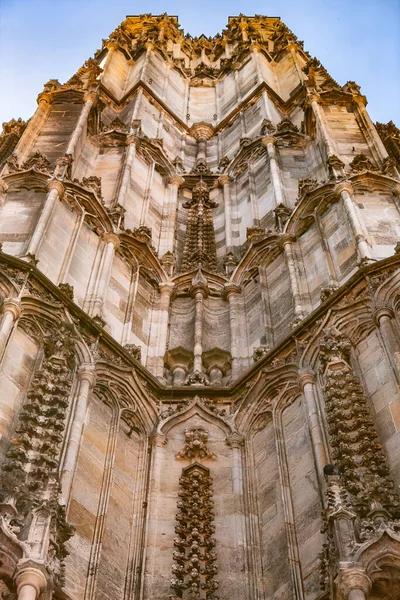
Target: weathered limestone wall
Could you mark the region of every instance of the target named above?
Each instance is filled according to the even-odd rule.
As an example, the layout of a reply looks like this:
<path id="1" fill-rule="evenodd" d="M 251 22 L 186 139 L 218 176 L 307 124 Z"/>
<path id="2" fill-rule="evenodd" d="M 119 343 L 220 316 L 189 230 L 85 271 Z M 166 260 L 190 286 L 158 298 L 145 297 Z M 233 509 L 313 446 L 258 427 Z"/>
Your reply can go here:
<path id="1" fill-rule="evenodd" d="M 279 470 L 276 452 L 276 444 L 272 422 L 264 430 L 257 433 L 252 441 L 252 447 L 254 455 L 254 464 L 256 477 L 258 514 L 261 542 L 262 580 L 259 584 L 266 597 L 283 597 L 290 593 L 291 581 L 285 526 L 285 518 L 282 503 L 282 492 L 279 477 Z"/>
<path id="2" fill-rule="evenodd" d="M 125 587 L 133 584 L 135 560 L 135 550 L 134 544 L 138 542 L 138 534 L 137 530 L 143 491 L 143 444 L 138 433 L 126 422 L 119 418 L 115 407 L 111 409 L 95 398 L 89 410 L 72 488 L 68 514 L 77 531 L 70 544 L 67 571 L 68 584 L 67 591 L 75 598 L 111 599 L 124 594 Z M 104 432 L 100 439 L 98 435 L 99 431 Z M 87 578 L 88 570 L 91 575 Z"/>
<path id="3" fill-rule="evenodd" d="M 52 104 L 49 116 L 41 129 L 32 150 L 33 153 L 40 152 L 45 153 L 54 168 L 56 158 L 63 155 L 67 149 L 68 143 L 75 128 L 83 105 L 79 102 L 71 102 L 67 97 L 65 101 L 61 100 Z"/>
<path id="4" fill-rule="evenodd" d="M 35 366 L 37 360 L 40 360 L 38 344 L 35 340 L 21 329 L 17 329 L 13 333 L 8 343 L 6 355 L 2 355 L 0 375 L 0 385 L 2 392 L 2 401 L 0 407 L 0 438 L 1 458 L 3 460 L 9 445 L 10 440 L 17 424 L 19 415 Z"/>
<path id="5" fill-rule="evenodd" d="M 400 399 L 399 385 L 394 372 L 394 368 L 390 364 L 386 355 L 383 342 L 379 332 L 375 330 L 364 340 L 358 345 L 356 354 L 365 386 L 368 392 L 370 402 L 376 424 L 380 437 L 385 449 L 394 479 L 397 485 L 400 485 L 400 463 L 398 451 L 400 440 L 400 423 L 399 419 Z M 397 365 L 397 358 L 391 356 L 394 365 Z"/>
<path id="6" fill-rule="evenodd" d="M 299 555 L 301 572 L 305 597 L 312 599 L 319 597 L 319 569 L 318 550 L 324 541 L 321 533 L 320 516 L 322 504 L 317 475 L 313 458 L 312 449 L 306 420 L 304 403 L 298 400 L 283 412 L 282 419 L 283 433 L 285 440 L 285 452 L 288 465 L 288 475 L 290 482 L 290 489 Z"/>
<path id="7" fill-rule="evenodd" d="M 19 187 L 14 189 L 10 186 L 5 199 L 4 203 L 0 208 L 0 231 L 1 241 L 4 245 L 4 251 L 16 256 L 23 256 L 26 252 L 28 244 L 42 208 L 45 201 L 46 195 L 45 187 L 37 188 L 30 188 L 21 190 Z M 16 229 L 16 222 L 18 222 L 18 229 Z"/>

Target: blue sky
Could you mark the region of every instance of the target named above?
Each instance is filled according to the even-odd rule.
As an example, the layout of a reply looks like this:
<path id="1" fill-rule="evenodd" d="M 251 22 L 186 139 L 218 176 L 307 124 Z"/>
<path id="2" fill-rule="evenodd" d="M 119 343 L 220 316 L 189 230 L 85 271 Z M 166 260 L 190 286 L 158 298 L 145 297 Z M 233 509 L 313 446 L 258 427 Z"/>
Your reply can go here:
<path id="1" fill-rule="evenodd" d="M 36 107 L 36 98 L 47 79 L 56 78 L 63 84 L 101 45 L 101 41 L 129 14 L 153 13 L 158 14 L 165 12 L 178 16 L 181 26 L 192 35 L 214 35 L 226 25 L 228 16 L 237 14 L 279 16 L 305 44 L 305 49 L 318 58 L 338 83 L 343 84 L 348 80 L 356 81 L 368 99 L 368 109 L 373 120 L 384 122 L 392 119 L 400 128 L 400 0 L 266 0 L 262 1 L 248 0 L 202 0 L 198 2 L 162 0 L 0 0 L 0 77 L 2 92 L 0 96 L 0 122 L 19 117 L 26 119 L 32 115 Z"/>

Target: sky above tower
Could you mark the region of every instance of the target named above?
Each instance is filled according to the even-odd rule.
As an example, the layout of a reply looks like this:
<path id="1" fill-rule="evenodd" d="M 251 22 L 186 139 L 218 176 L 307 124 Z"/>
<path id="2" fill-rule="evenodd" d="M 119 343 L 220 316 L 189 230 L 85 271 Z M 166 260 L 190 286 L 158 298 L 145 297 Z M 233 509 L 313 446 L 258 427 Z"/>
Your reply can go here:
<path id="1" fill-rule="evenodd" d="M 249 16 L 256 14 L 279 17 L 305 43 L 304 48 L 317 57 L 336 81 L 342 85 L 349 80 L 357 81 L 368 100 L 368 109 L 373 121 L 386 122 L 391 119 L 400 127 L 400 0 L 306 0 L 300 3 L 296 0 L 218 0 L 203 0 L 197 3 L 168 0 L 21 0 L 0 0 L 0 79 L 3 92 L 0 96 L 0 123 L 18 117 L 29 118 L 36 109 L 36 98 L 46 81 L 54 77 L 62 83 L 71 77 L 87 58 L 101 46 L 101 40 L 109 35 L 127 15 L 146 13 L 177 15 L 184 30 L 194 36 L 202 34 L 213 36 L 224 28 L 229 16 L 243 13 Z"/>

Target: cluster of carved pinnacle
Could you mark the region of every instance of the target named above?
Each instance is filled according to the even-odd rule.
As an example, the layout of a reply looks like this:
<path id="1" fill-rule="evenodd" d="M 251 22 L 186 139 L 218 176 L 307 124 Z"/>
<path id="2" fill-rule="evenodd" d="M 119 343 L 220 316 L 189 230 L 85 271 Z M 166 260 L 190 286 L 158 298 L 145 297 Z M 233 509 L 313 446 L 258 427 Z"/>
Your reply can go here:
<path id="1" fill-rule="evenodd" d="M 197 183 L 193 189 L 192 199 L 183 205 L 185 208 L 189 209 L 185 242 L 182 260 L 181 271 L 189 271 L 197 268 L 200 266 L 209 271 L 217 271 L 217 258 L 216 251 L 215 234 L 211 209 L 217 206 L 210 198 L 210 191 L 208 185 L 202 181 Z"/>
<path id="2" fill-rule="evenodd" d="M 20 413 L 20 423 L 1 469 L 1 492 L 3 520 L 4 526 L 23 543 L 30 539 L 36 540 L 36 529 L 48 528 L 50 536 L 49 541 L 51 549 L 48 559 L 48 570 L 53 573 L 53 582 L 63 585 L 64 579 L 64 560 L 67 554 L 65 543 L 73 534 L 74 530 L 66 520 L 65 507 L 60 505 L 58 500 L 60 491 L 57 474 L 59 453 L 63 437 L 72 381 L 71 373 L 74 367 L 75 355 L 74 339 L 69 326 L 62 324 L 57 334 L 53 332 L 44 338 L 43 347 L 44 355 L 42 365 L 35 375 L 27 395 L 27 400 Z"/>
<path id="3" fill-rule="evenodd" d="M 215 75 L 219 72 L 229 69 L 243 51 L 248 50 L 252 44 L 261 44 L 265 46 L 271 56 L 275 56 L 286 47 L 288 43 L 295 43 L 303 52 L 303 45 L 297 38 L 278 18 L 261 16 L 249 17 L 242 15 L 230 18 L 227 27 L 222 33 L 212 37 L 201 36 L 197 38 L 183 33 L 176 18 L 165 14 L 158 16 L 149 14 L 129 17 L 103 42 L 103 47 L 117 46 L 129 59 L 137 60 L 138 55 L 150 44 L 158 48 L 161 52 L 175 61 L 173 55 L 173 44 L 180 44 L 182 50 L 186 56 L 197 61 L 201 59 L 196 75 L 201 73 L 205 66 L 208 76 Z M 227 58 L 225 51 L 227 45 L 235 48 Z M 210 67 L 209 63 L 214 63 L 214 67 Z M 185 70 L 185 63 L 181 67 Z"/>
<path id="4" fill-rule="evenodd" d="M 175 549 L 173 556 L 175 563 L 172 568 L 173 576 L 171 580 L 171 587 L 174 591 L 174 595 L 170 595 L 170 600 L 181 598 L 193 600 L 217 600 L 215 592 L 218 587 L 218 582 L 216 578 L 217 570 L 215 546 L 213 518 L 212 479 L 207 468 L 197 464 L 185 468 L 179 481 L 180 487 L 179 493 L 178 510 L 176 517 L 178 524 L 175 528 L 177 536 L 174 540 Z"/>
<path id="5" fill-rule="evenodd" d="M 41 493 L 45 487 L 50 473 L 58 468 L 58 456 L 62 438 L 71 385 L 71 370 L 74 358 L 74 345 L 69 335 L 60 335 L 56 338 L 51 335 L 44 342 L 44 359 L 41 369 L 36 373 L 27 395 L 27 401 L 20 412 L 20 423 L 2 468 L 3 473 L 2 482 L 4 492 L 16 498 L 18 506 L 21 510 L 29 498 L 40 499 Z"/>
<path id="6" fill-rule="evenodd" d="M 390 477 L 383 450 L 371 416 L 364 390 L 349 361 L 351 344 L 347 337 L 333 328 L 320 341 L 320 356 L 324 371 L 325 384 L 324 389 L 328 427 L 332 449 L 332 456 L 342 477 L 346 489 L 350 495 L 352 505 L 360 517 L 366 517 L 375 507 L 380 507 L 392 515 L 397 511 L 398 501 L 394 489 L 394 484 Z"/>

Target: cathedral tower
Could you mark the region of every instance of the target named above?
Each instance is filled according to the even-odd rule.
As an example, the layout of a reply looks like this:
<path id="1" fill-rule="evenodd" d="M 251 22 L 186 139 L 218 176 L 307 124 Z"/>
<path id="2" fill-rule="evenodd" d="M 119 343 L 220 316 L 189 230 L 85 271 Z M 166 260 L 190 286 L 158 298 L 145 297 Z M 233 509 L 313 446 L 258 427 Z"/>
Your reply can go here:
<path id="1" fill-rule="evenodd" d="M 400 597 L 400 388 L 400 133 L 393 123 L 373 125 L 357 83 L 338 84 L 278 17 L 229 17 L 227 28 L 213 38 L 184 35 L 175 16 L 129 16 L 67 83 L 50 80 L 38 98 L 38 109 L 27 124 L 19 120 L 5 124 L 0 141 L 0 391 L 0 597 L 4 600 L 390 600 Z"/>

